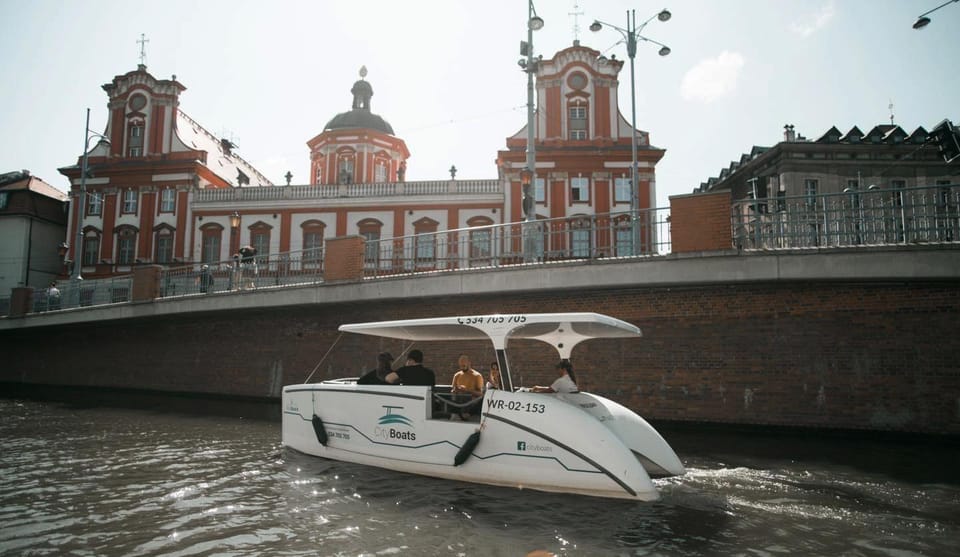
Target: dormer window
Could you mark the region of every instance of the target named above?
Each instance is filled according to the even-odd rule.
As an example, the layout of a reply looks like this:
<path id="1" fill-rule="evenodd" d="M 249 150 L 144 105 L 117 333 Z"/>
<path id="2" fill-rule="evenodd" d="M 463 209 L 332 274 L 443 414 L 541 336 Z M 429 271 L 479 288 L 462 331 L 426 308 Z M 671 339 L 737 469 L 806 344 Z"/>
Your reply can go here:
<path id="1" fill-rule="evenodd" d="M 128 156 L 131 157 L 138 157 L 142 156 L 144 143 L 143 141 L 144 129 L 143 123 L 138 121 L 133 121 L 128 124 L 127 142 Z"/>
<path id="2" fill-rule="evenodd" d="M 587 140 L 587 125 L 586 106 L 582 105 L 573 105 L 569 107 L 568 118 L 569 140 Z"/>

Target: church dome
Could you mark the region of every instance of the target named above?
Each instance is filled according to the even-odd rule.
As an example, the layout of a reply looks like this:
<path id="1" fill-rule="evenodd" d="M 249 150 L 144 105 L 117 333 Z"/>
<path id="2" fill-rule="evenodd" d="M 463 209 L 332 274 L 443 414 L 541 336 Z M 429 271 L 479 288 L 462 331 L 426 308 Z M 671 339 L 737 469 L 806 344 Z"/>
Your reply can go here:
<path id="1" fill-rule="evenodd" d="M 372 85 L 364 79 L 367 73 L 366 67 L 362 66 L 360 72 L 361 79 L 355 82 L 351 90 L 354 99 L 351 111 L 338 114 L 325 125 L 324 130 L 359 128 L 371 129 L 391 135 L 395 135 L 392 126 L 381 117 L 370 111 L 370 102 L 373 95 Z"/>
<path id="2" fill-rule="evenodd" d="M 372 113 L 368 110 L 364 109 L 355 109 L 348 112 L 340 113 L 330 120 L 324 127 L 324 131 L 331 130 L 354 128 L 363 128 L 376 130 L 390 135 L 394 135 L 394 131 L 391 125 L 378 115 Z"/>

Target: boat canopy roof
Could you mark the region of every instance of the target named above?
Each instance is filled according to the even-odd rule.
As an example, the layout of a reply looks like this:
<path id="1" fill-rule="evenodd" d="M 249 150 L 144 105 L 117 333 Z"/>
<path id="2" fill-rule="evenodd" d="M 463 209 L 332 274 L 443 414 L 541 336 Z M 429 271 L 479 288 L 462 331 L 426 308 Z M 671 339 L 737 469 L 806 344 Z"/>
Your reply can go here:
<path id="1" fill-rule="evenodd" d="M 569 358 L 574 347 L 582 341 L 597 338 L 629 338 L 642 336 L 639 328 L 622 320 L 596 313 L 541 313 L 537 314 L 501 314 L 461 316 L 348 324 L 340 325 L 339 331 L 414 341 L 492 340 L 495 349 L 505 349 L 508 339 L 532 339 L 548 343 L 557 349 L 561 358 Z"/>

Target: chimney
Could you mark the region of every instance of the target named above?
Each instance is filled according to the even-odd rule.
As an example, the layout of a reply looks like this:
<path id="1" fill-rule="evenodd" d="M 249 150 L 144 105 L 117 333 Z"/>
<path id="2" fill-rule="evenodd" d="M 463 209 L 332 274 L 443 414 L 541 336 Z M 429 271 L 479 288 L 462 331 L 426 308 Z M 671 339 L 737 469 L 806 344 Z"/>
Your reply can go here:
<path id="1" fill-rule="evenodd" d="M 784 142 L 793 142 L 796 140 L 796 136 L 793 124 L 789 124 L 784 126 Z"/>

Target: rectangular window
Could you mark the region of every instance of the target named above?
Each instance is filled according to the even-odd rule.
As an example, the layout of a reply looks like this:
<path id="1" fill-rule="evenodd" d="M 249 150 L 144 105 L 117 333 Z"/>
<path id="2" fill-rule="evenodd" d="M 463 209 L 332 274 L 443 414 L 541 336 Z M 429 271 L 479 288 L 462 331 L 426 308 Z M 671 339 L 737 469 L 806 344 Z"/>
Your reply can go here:
<path id="1" fill-rule="evenodd" d="M 571 244 L 572 256 L 575 257 L 585 258 L 590 256 L 590 229 L 574 229 L 571 233 Z"/>
<path id="2" fill-rule="evenodd" d="M 138 157 L 142 156 L 142 148 L 140 147 L 131 147 L 129 150 L 129 157 Z"/>
<path id="3" fill-rule="evenodd" d="M 569 116 L 568 120 L 569 134 L 571 140 L 583 140 L 587 139 L 587 131 L 586 106 L 569 106 Z"/>
<path id="4" fill-rule="evenodd" d="M 219 233 L 213 233 L 205 231 L 202 239 L 201 262 L 209 264 L 219 262 L 221 247 L 221 238 Z"/>
<path id="5" fill-rule="evenodd" d="M 156 241 L 156 263 L 165 264 L 172 262 L 173 252 L 173 236 L 168 233 L 164 234 L 158 234 Z"/>
<path id="6" fill-rule="evenodd" d="M 615 243 L 616 255 L 619 256 L 627 256 L 633 254 L 632 243 L 632 232 L 630 228 L 625 226 L 621 226 L 616 229 Z"/>
<path id="7" fill-rule="evenodd" d="M 387 181 L 387 168 L 386 164 L 382 163 L 378 163 L 375 168 L 375 175 L 374 180 L 379 183 Z"/>
<path id="8" fill-rule="evenodd" d="M 812 206 L 816 204 L 816 197 L 818 193 L 818 180 L 814 179 L 804 179 L 804 194 L 806 198 L 807 204 Z"/>
<path id="9" fill-rule="evenodd" d="M 582 202 L 589 201 L 589 178 L 580 176 L 571 178 L 571 200 L 577 202 Z"/>
<path id="10" fill-rule="evenodd" d="M 614 189 L 614 202 L 622 202 L 629 203 L 631 199 L 631 186 L 630 188 L 631 179 L 628 175 L 627 177 L 621 177 L 615 178 Z"/>
<path id="11" fill-rule="evenodd" d="M 428 234 L 418 234 L 415 236 L 416 248 L 416 259 L 419 261 L 432 261 L 435 257 L 435 236 L 432 232 Z"/>
<path id="12" fill-rule="evenodd" d="M 904 180 L 892 180 L 891 183 L 892 188 L 897 189 L 901 189 L 901 190 L 906 188 L 906 181 Z"/>
<path id="13" fill-rule="evenodd" d="M 471 259 L 488 259 L 491 255 L 491 229 L 484 229 L 471 232 L 470 242 L 471 244 Z"/>
<path id="14" fill-rule="evenodd" d="M 0 192 L 0 209 L 4 209 L 7 207 L 8 201 L 8 196 L 9 192 Z"/>
<path id="15" fill-rule="evenodd" d="M 534 190 L 535 202 L 542 203 L 546 203 L 545 178 L 536 178 L 534 184 Z"/>
<path id="16" fill-rule="evenodd" d="M 102 198 L 101 194 L 94 192 L 87 192 L 87 215 L 92 216 L 98 216 L 102 214 Z"/>
<path id="17" fill-rule="evenodd" d="M 303 244 L 303 258 L 305 262 L 311 262 L 315 263 L 321 260 L 322 256 L 323 240 L 323 233 L 318 231 L 310 231 L 304 233 Z"/>
<path id="18" fill-rule="evenodd" d="M 99 247 L 100 241 L 98 236 L 86 236 L 83 241 L 82 252 L 82 264 L 85 266 L 92 266 L 97 264 L 99 252 Z"/>
<path id="19" fill-rule="evenodd" d="M 133 214 L 137 213 L 138 203 L 138 193 L 136 190 L 128 189 L 123 192 L 122 214 Z"/>
<path id="20" fill-rule="evenodd" d="M 118 242 L 117 264 L 122 265 L 129 265 L 133 264 L 135 256 L 135 244 L 136 236 L 133 234 L 120 234 Z"/>
<path id="21" fill-rule="evenodd" d="M 367 262 L 377 262 L 380 248 L 380 231 L 365 231 L 360 234 L 365 239 L 364 250 L 364 257 Z"/>
<path id="22" fill-rule="evenodd" d="M 176 200 L 176 189 L 168 188 L 161 191 L 161 197 L 160 211 L 170 213 L 175 212 Z"/>
<path id="23" fill-rule="evenodd" d="M 251 235 L 251 242 L 256 251 L 257 262 L 264 263 L 269 259 L 270 251 L 270 233 L 267 231 L 254 231 Z"/>

